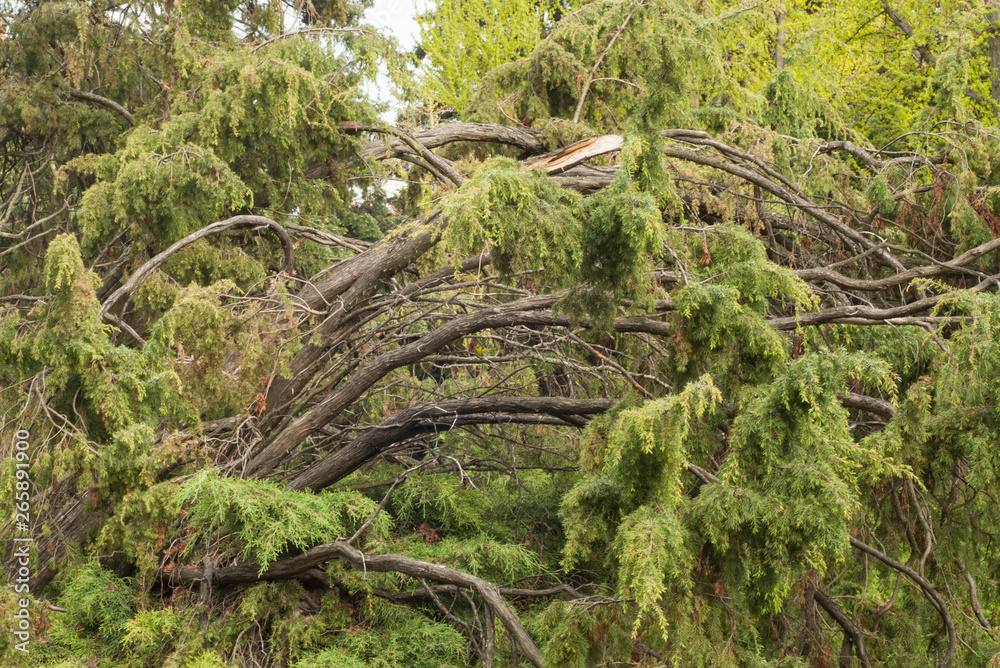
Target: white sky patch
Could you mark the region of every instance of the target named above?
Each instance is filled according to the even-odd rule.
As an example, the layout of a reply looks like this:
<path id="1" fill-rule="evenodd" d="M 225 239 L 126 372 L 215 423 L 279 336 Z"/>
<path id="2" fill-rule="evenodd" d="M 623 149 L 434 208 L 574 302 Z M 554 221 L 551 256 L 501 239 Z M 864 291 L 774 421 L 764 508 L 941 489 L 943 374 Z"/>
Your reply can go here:
<path id="1" fill-rule="evenodd" d="M 397 38 L 401 50 L 410 51 L 414 49 L 419 39 L 420 31 L 416 18 L 418 11 L 417 0 L 375 0 L 374 5 L 366 11 L 361 22 L 375 28 L 383 34 Z M 371 99 L 389 103 L 389 109 L 381 114 L 382 120 L 390 124 L 396 124 L 398 103 L 393 95 L 392 88 L 382 67 L 373 85 L 365 91 Z M 425 11 L 429 4 L 425 1 L 420 3 L 419 11 Z"/>
<path id="2" fill-rule="evenodd" d="M 404 50 L 410 50 L 415 47 L 419 36 L 419 26 L 416 20 L 416 14 L 418 13 L 417 0 L 375 0 L 374 4 L 364 15 L 363 22 L 373 26 L 386 34 L 394 36 Z M 428 3 L 422 2 L 419 11 L 425 11 Z"/>
<path id="3" fill-rule="evenodd" d="M 374 5 L 364 13 L 362 22 L 376 28 L 382 33 L 397 39 L 402 50 L 409 51 L 414 49 L 419 39 L 420 29 L 416 19 L 417 11 L 426 11 L 432 4 L 425 0 L 417 6 L 418 0 L 375 0 Z M 373 86 L 368 90 L 368 94 L 374 99 L 389 103 L 389 109 L 380 116 L 386 123 L 395 124 L 397 115 L 398 101 L 393 97 L 390 84 L 384 72 L 380 71 Z M 405 185 L 403 181 L 387 180 L 381 185 L 387 195 L 394 195 Z"/>

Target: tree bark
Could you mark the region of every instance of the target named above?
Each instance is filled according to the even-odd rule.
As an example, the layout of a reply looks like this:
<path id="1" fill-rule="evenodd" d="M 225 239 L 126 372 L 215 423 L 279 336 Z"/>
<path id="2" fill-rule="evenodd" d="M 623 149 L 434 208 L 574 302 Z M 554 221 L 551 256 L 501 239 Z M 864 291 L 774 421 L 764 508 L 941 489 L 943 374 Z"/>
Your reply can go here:
<path id="1" fill-rule="evenodd" d="M 814 586 L 813 591 L 814 600 L 840 625 L 843 630 L 845 637 L 853 647 L 859 661 L 864 668 L 870 668 L 870 664 L 865 647 L 863 634 L 859 626 L 844 613 L 831 597 L 819 588 Z M 843 667 L 849 668 L 849 665 Z"/>
<path id="2" fill-rule="evenodd" d="M 434 403 L 420 403 L 396 414 L 371 427 L 352 441 L 316 464 L 288 484 L 289 489 L 321 489 L 341 479 L 389 447 L 418 433 L 446 431 L 458 425 L 460 416 L 474 417 L 476 423 L 502 423 L 510 414 L 525 413 L 538 413 L 550 415 L 592 415 L 606 411 L 614 405 L 614 399 L 576 399 L 552 397 L 531 398 L 487 396 Z"/>
<path id="3" fill-rule="evenodd" d="M 367 555 L 343 540 L 314 547 L 300 555 L 273 563 L 263 570 L 255 564 L 215 568 L 212 573 L 214 586 L 251 583 L 259 581 L 287 579 L 307 571 L 316 565 L 335 558 L 343 559 L 354 568 L 366 572 L 392 572 L 471 590 L 479 594 L 493 612 L 501 621 L 524 655 L 536 666 L 541 666 L 542 658 L 539 649 L 516 615 L 503 598 L 498 587 L 478 577 L 454 569 L 396 554 Z M 205 576 L 205 568 L 178 568 L 168 573 L 160 572 L 161 579 L 169 585 L 201 583 Z"/>

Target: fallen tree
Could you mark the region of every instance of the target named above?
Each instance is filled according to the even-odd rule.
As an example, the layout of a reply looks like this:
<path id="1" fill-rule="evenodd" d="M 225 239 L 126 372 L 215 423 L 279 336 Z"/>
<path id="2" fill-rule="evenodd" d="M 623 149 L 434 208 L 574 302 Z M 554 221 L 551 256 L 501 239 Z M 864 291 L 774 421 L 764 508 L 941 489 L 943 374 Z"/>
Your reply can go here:
<path id="1" fill-rule="evenodd" d="M 94 655 L 151 666 L 164 657 L 269 666 L 369 660 L 356 637 L 374 646 L 419 627 L 442 641 L 439 661 L 553 665 L 587 662 L 735 663 L 796 655 L 824 662 L 838 640 L 841 665 L 891 663 L 898 642 L 945 665 L 992 657 L 995 466 L 997 300 L 1000 241 L 992 172 L 998 141 L 982 123 L 944 121 L 880 144 L 832 117 L 791 130 L 771 117 L 777 93 L 753 121 L 704 122 L 716 102 L 692 102 L 691 128 L 678 128 L 664 101 L 619 77 L 597 77 L 606 55 L 581 53 L 591 74 L 564 112 L 531 116 L 566 92 L 534 70 L 482 83 L 478 119 L 502 111 L 509 121 L 385 125 L 368 105 L 345 94 L 365 81 L 364 58 L 386 52 L 380 38 L 351 26 L 277 35 L 250 15 L 238 40 L 230 17 L 162 7 L 164 26 L 109 8 L 63 13 L 46 3 L 24 8 L 15 21 L 26 52 L 49 58 L 20 60 L 0 41 L 6 72 L 0 143 L 0 404 L 4 433 L 30 433 L 31 516 L 2 525 L 34 539 L 29 587 L 33 600 L 55 602 L 44 660 L 55 664 L 74 638 L 95 635 Z M 604 3 L 570 15 L 538 48 L 582 49 L 568 31 L 594 29 L 600 47 L 653 82 L 674 76 L 642 63 L 669 61 L 657 40 L 677 14 L 653 4 Z M 7 436 L 3 489 L 22 493 L 15 442 Z M 54 29 L 95 32 L 63 47 Z M 409 183 L 394 199 L 379 190 L 390 177 Z M 3 565 L 13 581 L 20 556 L 9 547 Z M 640 57 L 627 50 L 647 37 L 657 42 Z M 125 43 L 110 56 L 95 44 Z"/>

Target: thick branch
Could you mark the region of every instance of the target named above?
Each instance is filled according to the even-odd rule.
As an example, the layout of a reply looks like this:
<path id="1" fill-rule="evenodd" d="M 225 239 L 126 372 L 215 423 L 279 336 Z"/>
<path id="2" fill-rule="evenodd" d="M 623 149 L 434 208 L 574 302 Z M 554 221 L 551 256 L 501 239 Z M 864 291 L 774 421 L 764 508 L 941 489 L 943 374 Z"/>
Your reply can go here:
<path id="1" fill-rule="evenodd" d="M 345 410 L 376 382 L 390 372 L 402 366 L 414 363 L 461 337 L 483 329 L 512 326 L 520 323 L 530 311 L 547 308 L 555 304 L 560 295 L 547 295 L 534 296 L 457 318 L 425 335 L 417 341 L 381 355 L 354 374 L 330 395 L 307 413 L 293 420 L 270 441 L 266 447 L 248 464 L 247 475 L 263 476 L 271 472 L 293 448 Z"/>
<path id="2" fill-rule="evenodd" d="M 914 34 L 912 29 L 906 20 L 886 2 L 884 0 L 883 5 L 884 11 L 896 27 L 908 38 L 912 39 Z M 936 57 L 930 50 L 926 44 L 914 44 L 922 60 L 932 66 L 935 66 L 937 61 Z"/>
<path id="3" fill-rule="evenodd" d="M 586 318 L 574 323 L 568 316 L 542 310 L 555 304 L 562 295 L 549 294 L 535 296 L 458 317 L 411 343 L 377 357 L 354 374 L 325 399 L 303 415 L 290 421 L 248 465 L 247 475 L 263 476 L 274 470 L 293 448 L 335 418 L 385 375 L 397 368 L 420 361 L 461 337 L 486 329 L 516 326 L 590 326 Z M 927 309 L 936 304 L 939 296 L 894 309 L 873 309 L 869 307 L 840 307 L 819 312 L 802 314 L 797 317 L 768 319 L 770 325 L 780 330 L 793 330 L 800 326 L 816 325 L 848 317 L 867 318 L 872 321 L 879 321 Z M 644 317 L 617 318 L 612 325 L 615 331 L 670 336 L 676 331 L 671 323 Z M 865 405 L 881 415 L 886 414 L 886 407 L 873 399 Z M 666 310 L 673 306 L 666 299 L 663 306 Z"/>
<path id="4" fill-rule="evenodd" d="M 846 276 L 832 269 L 824 267 L 797 270 L 795 273 L 801 278 L 808 281 L 824 280 L 846 288 L 868 291 L 876 291 L 909 283 L 916 279 L 947 275 L 963 275 L 971 273 L 966 267 L 986 254 L 1000 249 L 1000 237 L 971 249 L 950 261 L 915 268 L 880 279 L 866 280 Z"/>
<path id="5" fill-rule="evenodd" d="M 559 150 L 536 157 L 524 162 L 530 168 L 543 168 L 551 175 L 563 173 L 593 157 L 620 150 L 623 144 L 623 137 L 619 135 L 605 135 L 589 138 L 576 142 Z"/>
<path id="6" fill-rule="evenodd" d="M 862 631 L 852 619 L 848 617 L 828 594 L 817 587 L 813 587 L 813 598 L 842 628 L 846 637 L 848 637 L 855 650 L 856 655 L 864 668 L 870 668 L 870 663 L 866 651 Z"/>
<path id="7" fill-rule="evenodd" d="M 326 279 L 308 287 L 300 295 L 308 307 L 315 308 L 329 307 L 336 302 L 318 333 L 324 338 L 321 344 L 307 344 L 297 352 L 290 364 L 290 372 L 287 378 L 275 378 L 267 395 L 268 410 L 259 426 L 263 432 L 268 432 L 282 419 L 295 396 L 323 366 L 333 333 L 356 318 L 356 308 L 374 296 L 389 277 L 400 272 L 431 248 L 436 242 L 436 222 L 439 217 L 435 213 L 411 235 L 399 235 L 352 258 Z"/>
<path id="8" fill-rule="evenodd" d="M 863 322 L 881 322 L 926 311 L 934 307 L 943 297 L 938 295 L 907 304 L 882 309 L 868 306 L 854 305 L 830 308 L 815 312 L 802 313 L 795 316 L 769 319 L 769 324 L 776 329 L 783 331 L 793 330 L 805 326 L 814 326 L 828 323 L 841 322 L 847 319 Z"/>
<path id="9" fill-rule="evenodd" d="M 414 133 L 410 136 L 424 147 L 430 149 L 449 144 L 463 141 L 505 144 L 518 147 L 532 154 L 544 153 L 545 148 L 540 139 L 541 133 L 533 129 L 493 124 L 463 123 L 448 123 Z M 385 140 L 370 141 L 360 149 L 361 158 L 380 160 L 397 158 L 406 153 L 412 153 L 412 148 L 401 139 L 394 137 Z M 305 179 L 323 179 L 332 176 L 332 166 L 326 162 L 313 164 L 305 172 Z M 337 125 L 348 132 L 371 132 L 369 124 L 350 121 L 342 121 Z"/>
<path id="10" fill-rule="evenodd" d="M 130 125 L 134 124 L 134 120 L 132 115 L 126 108 L 114 101 L 99 95 L 82 91 L 71 91 L 69 96 L 75 99 L 91 102 L 99 105 L 114 111 L 124 118 Z"/>
<path id="11" fill-rule="evenodd" d="M 853 392 L 849 392 L 837 396 L 845 407 L 858 409 L 867 411 L 887 420 L 891 419 L 895 414 L 895 410 L 891 403 L 883 399 L 860 394 Z"/>
<path id="12" fill-rule="evenodd" d="M 273 563 L 262 573 L 260 567 L 254 564 L 216 568 L 213 575 L 214 584 L 220 586 L 269 580 L 286 579 L 302 573 L 316 565 L 335 558 L 343 559 L 354 568 L 366 572 L 392 572 L 471 590 L 479 594 L 501 621 L 526 657 L 536 666 L 541 666 L 541 652 L 515 614 L 503 598 L 498 588 L 485 580 L 461 571 L 395 554 L 372 555 L 363 553 L 343 540 L 314 547 L 300 555 Z M 198 583 L 205 577 L 203 568 L 180 568 L 166 574 L 161 573 L 161 578 L 170 583 Z"/>
<path id="13" fill-rule="evenodd" d="M 391 126 L 370 126 L 358 127 L 369 132 L 388 134 L 402 141 L 410 149 L 397 152 L 397 157 L 403 157 L 408 153 L 418 156 L 424 160 L 436 170 L 453 182 L 456 186 L 460 186 L 463 180 L 460 174 L 453 168 L 449 162 L 433 153 L 427 145 L 404 132 Z"/>
<path id="14" fill-rule="evenodd" d="M 487 396 L 471 399 L 463 399 L 434 403 L 420 403 L 404 410 L 371 427 L 345 446 L 314 465 L 287 486 L 291 489 L 321 489 L 341 479 L 392 445 L 420 433 L 446 431 L 458 425 L 460 416 L 475 416 L 477 423 L 501 423 L 507 421 L 510 414 L 525 413 L 555 415 L 592 415 L 606 411 L 616 402 L 612 399 L 577 399 L 553 397 L 531 398 Z"/>
<path id="15" fill-rule="evenodd" d="M 849 322 L 853 324 L 864 324 L 868 322 L 887 322 L 931 309 L 947 295 L 936 295 L 903 305 L 881 309 L 868 306 L 854 305 L 830 308 L 816 312 L 802 313 L 791 317 L 769 318 L 769 324 L 779 330 L 793 330 L 801 326 L 813 326 L 826 323 L 841 322 Z M 985 279 L 970 290 L 970 292 L 979 292 L 997 284 L 1000 279 L 1000 275 L 995 275 Z"/>

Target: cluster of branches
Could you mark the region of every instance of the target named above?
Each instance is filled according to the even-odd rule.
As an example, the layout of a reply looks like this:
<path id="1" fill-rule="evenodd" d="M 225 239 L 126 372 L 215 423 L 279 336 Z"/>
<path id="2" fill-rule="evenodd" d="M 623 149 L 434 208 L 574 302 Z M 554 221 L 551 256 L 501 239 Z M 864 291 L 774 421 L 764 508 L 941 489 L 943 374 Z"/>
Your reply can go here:
<path id="1" fill-rule="evenodd" d="M 572 317 L 556 308 L 564 293 L 538 293 L 529 279 L 514 287 L 497 281 L 488 251 L 423 275 L 416 264 L 436 246 L 447 219 L 431 208 L 382 243 L 370 244 L 254 215 L 239 215 L 188 235 L 125 276 L 126 262 L 107 260 L 101 315 L 141 346 L 145 335 L 130 319 L 129 303 L 144 280 L 182 249 L 203 238 L 245 225 L 274 233 L 284 249 L 283 272 L 274 278 L 293 284 L 294 248 L 299 240 L 341 248 L 352 254 L 308 280 L 295 279 L 293 324 L 309 326 L 309 338 L 291 360 L 288 374 L 267 378 L 256 414 L 237 415 L 206 425 L 196 437 L 213 445 L 215 464 L 228 475 L 276 480 L 291 490 L 322 490 L 378 459 L 395 456 L 405 462 L 407 449 L 427 447 L 428 435 L 479 425 L 547 425 L 557 429 L 578 428 L 613 406 L 615 389 L 623 382 L 645 397 L 671 389 L 651 371 L 675 329 L 669 317 L 674 304 L 663 298 L 646 314 L 614 318 L 610 327 L 615 336 L 638 338 L 649 352 L 649 360 L 630 359 L 613 340 L 595 341 L 584 336 L 593 324 L 585 317 Z M 864 211 L 834 198 L 816 199 L 769 162 L 701 132 L 677 129 L 661 132 L 685 219 L 677 228 L 697 235 L 725 217 L 705 202 L 728 195 L 740 202 L 727 216 L 757 229 L 772 261 L 790 268 L 821 296 L 822 308 L 805 313 L 773 304 L 767 322 L 781 332 L 833 323 L 879 326 L 918 325 L 935 332 L 952 317 L 933 315 L 942 297 L 910 288 L 915 279 L 937 278 L 956 289 L 993 290 L 1000 277 L 976 269 L 977 260 L 1000 248 L 999 238 L 958 253 L 946 243 L 928 244 L 927 250 L 899 247 L 879 235 L 879 210 Z M 486 609 L 479 655 L 488 666 L 493 657 L 492 616 L 498 617 L 525 658 L 540 666 L 542 655 L 503 596 L 580 595 L 565 586 L 536 591 L 501 588 L 464 572 L 398 555 L 366 554 L 353 545 L 357 537 L 319 546 L 261 569 L 255 564 L 215 565 L 210 558 L 202 566 L 160 571 L 165 585 L 221 587 L 300 576 L 324 561 L 339 559 L 360 570 L 403 573 L 422 583 L 415 593 L 381 592 L 398 603 L 429 597 L 448 615 L 440 596 L 478 596 Z M 357 160 L 402 160 L 423 169 L 448 189 L 464 182 L 455 164 L 435 151 L 450 144 L 504 145 L 518 153 L 528 168 L 544 170 L 562 186 L 587 194 L 605 188 L 616 176 L 615 166 L 596 166 L 589 161 L 621 150 L 622 136 L 596 136 L 546 154 L 539 132 L 521 127 L 454 122 L 416 133 L 350 122 L 341 124 L 346 131 L 378 135 L 360 151 Z M 890 195 L 916 208 L 913 195 L 950 179 L 949 156 L 867 150 L 843 140 L 815 144 L 813 159 L 836 154 L 873 177 L 904 169 L 923 180 L 901 182 Z M 463 372 L 485 380 L 474 396 L 437 396 L 409 406 L 371 426 L 355 408 L 368 396 L 401 393 L 392 372 L 417 365 L 427 374 Z M 34 575 L 33 591 L 42 592 L 71 546 L 86 542 L 95 530 L 86 494 L 69 494 L 49 520 L 54 526 L 39 552 L 51 556 Z M 957 637 L 947 601 L 922 572 L 932 544 L 920 542 L 907 514 L 899 511 L 922 558 L 916 570 L 855 537 L 850 540 L 860 557 L 873 557 L 916 585 L 940 614 L 949 636 L 945 665 L 954 653 Z M 843 629 L 845 651 L 869 666 L 862 630 L 816 582 L 809 591 L 810 610 L 814 601 Z M 511 364 L 527 368 L 544 364 L 558 371 L 542 381 L 539 396 L 520 396 L 521 389 L 507 384 Z M 893 406 L 882 398 L 851 393 L 842 398 L 845 406 L 884 422 L 893 416 Z M 656 269 L 658 281 L 667 286 L 687 281 L 685 267 L 676 263 Z M 25 245 L 46 232 L 44 218 L 17 232 Z M 323 162 L 307 170 L 306 179 L 331 178 L 334 166 Z M 28 166 L 5 201 L 16 201 L 29 182 L 31 170 Z M 1 300 L 27 307 L 46 296 L 11 294 Z M 705 485 L 719 482 L 711 472 L 691 463 L 688 470 Z M 488 354 L 462 344 L 472 336 L 490 344 Z M 606 385 L 601 399 L 583 394 L 582 386 Z M 113 107 L 108 100 L 74 93 L 76 100 Z M 0 231 L 7 229 L 11 205 L 0 211 Z M 920 522 L 929 523 L 929 514 L 914 505 Z M 52 417 L 61 430 L 72 418 Z M 397 478 L 379 509 L 403 480 Z M 169 478 L 182 461 L 161 473 Z M 466 461 L 464 465 L 508 465 Z M 990 629 L 979 609 L 981 626 Z"/>

